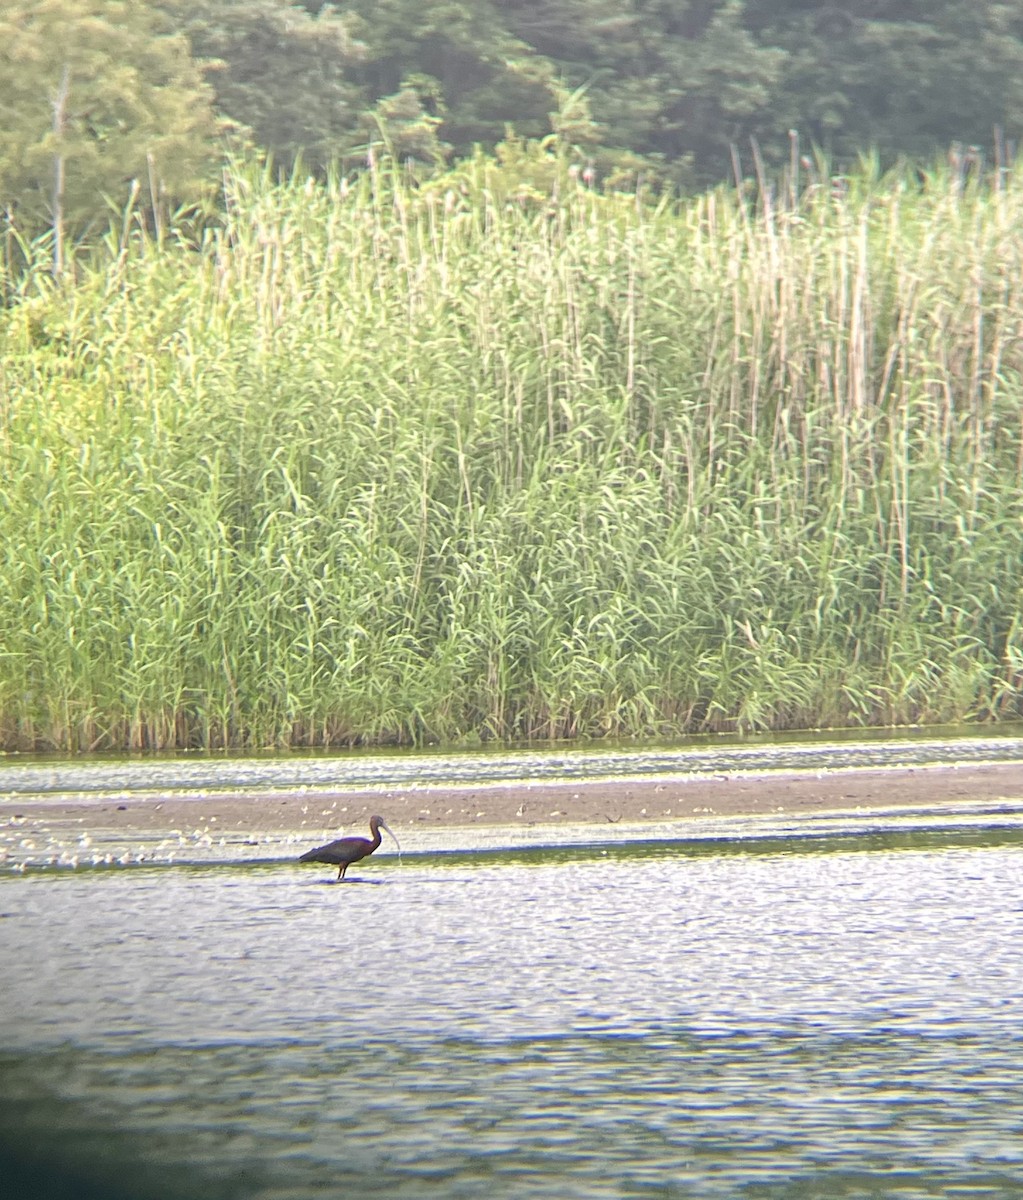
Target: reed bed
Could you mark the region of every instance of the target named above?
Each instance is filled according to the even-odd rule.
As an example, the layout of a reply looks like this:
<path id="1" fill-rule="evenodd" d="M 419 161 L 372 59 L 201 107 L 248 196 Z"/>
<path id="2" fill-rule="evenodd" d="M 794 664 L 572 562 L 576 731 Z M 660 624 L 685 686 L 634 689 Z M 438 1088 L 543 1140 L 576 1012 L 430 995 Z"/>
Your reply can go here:
<path id="1" fill-rule="evenodd" d="M 1 314 L 0 745 L 9 749 L 244 747 L 633 735 L 1019 717 L 1023 671 L 1023 175 L 967 181 L 953 174 L 811 182 L 793 201 L 723 189 L 677 206 L 595 195 L 564 177 L 551 196 L 519 191 L 482 159 L 450 179 L 418 190 L 380 166 L 354 183 L 281 182 L 244 165 L 225 176 L 225 222 L 215 230 L 171 225 L 155 241 L 130 216 L 58 286 L 40 266 L 5 278 L 9 302 Z"/>

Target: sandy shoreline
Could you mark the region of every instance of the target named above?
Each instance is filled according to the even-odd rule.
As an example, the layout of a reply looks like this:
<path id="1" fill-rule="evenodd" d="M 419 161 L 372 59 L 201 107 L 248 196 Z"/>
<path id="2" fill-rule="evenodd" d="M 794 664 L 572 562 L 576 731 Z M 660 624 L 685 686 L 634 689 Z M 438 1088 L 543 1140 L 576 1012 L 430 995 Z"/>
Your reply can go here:
<path id="1" fill-rule="evenodd" d="M 757 775 L 553 782 L 489 786 L 427 787 L 392 789 L 204 792 L 122 797 L 98 796 L 88 798 L 0 796 L 0 821 L 25 825 L 73 823 L 78 830 L 105 830 L 150 837 L 205 825 L 222 833 L 245 830 L 256 834 L 362 832 L 371 813 L 380 813 L 395 830 L 492 826 L 517 827 L 679 821 L 694 818 L 785 814 L 790 817 L 840 810 L 938 807 L 945 803 L 1023 801 L 1023 764 L 994 764 L 982 766 L 836 770 L 824 772 L 774 772 Z"/>

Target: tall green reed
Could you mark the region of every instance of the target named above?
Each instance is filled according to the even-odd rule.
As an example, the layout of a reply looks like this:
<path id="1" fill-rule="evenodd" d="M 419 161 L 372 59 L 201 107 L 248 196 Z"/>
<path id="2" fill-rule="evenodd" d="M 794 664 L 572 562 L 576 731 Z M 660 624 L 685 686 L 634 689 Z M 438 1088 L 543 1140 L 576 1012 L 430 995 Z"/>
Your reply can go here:
<path id="1" fill-rule="evenodd" d="M 139 224 L 123 227 L 61 287 L 31 271 L 1 315 L 4 495 L 0 517 L 0 741 L 8 747 L 292 746 L 481 737 L 525 738 L 953 720 L 1020 715 L 1023 538 L 1021 362 L 1023 179 L 1007 175 L 997 187 L 948 175 L 813 181 L 798 194 L 720 190 L 677 206 L 595 195 L 562 174 L 551 194 L 526 189 L 484 158 L 420 190 L 385 164 L 349 181 L 279 183 L 253 166 L 226 173 L 224 225 L 198 232 L 183 223 L 154 243 Z"/>

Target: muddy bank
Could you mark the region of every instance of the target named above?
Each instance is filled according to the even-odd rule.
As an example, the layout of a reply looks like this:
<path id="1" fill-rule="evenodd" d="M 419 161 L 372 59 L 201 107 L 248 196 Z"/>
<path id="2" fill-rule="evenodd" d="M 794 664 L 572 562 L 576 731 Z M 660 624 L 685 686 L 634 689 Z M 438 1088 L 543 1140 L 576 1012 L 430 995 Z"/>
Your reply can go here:
<path id="1" fill-rule="evenodd" d="M 384 789 L 172 793 L 125 797 L 53 798 L 0 797 L 0 822 L 74 824 L 79 830 L 102 829 L 152 837 L 187 828 L 208 827 L 219 832 L 242 831 L 254 833 L 361 831 L 372 813 L 381 813 L 394 828 L 422 828 L 639 823 L 712 817 L 814 813 L 841 810 L 929 807 L 957 801 L 1023 801 L 1023 764 L 958 767 L 943 766 L 876 770 L 857 769 L 702 778 L 691 777 L 481 786 Z"/>

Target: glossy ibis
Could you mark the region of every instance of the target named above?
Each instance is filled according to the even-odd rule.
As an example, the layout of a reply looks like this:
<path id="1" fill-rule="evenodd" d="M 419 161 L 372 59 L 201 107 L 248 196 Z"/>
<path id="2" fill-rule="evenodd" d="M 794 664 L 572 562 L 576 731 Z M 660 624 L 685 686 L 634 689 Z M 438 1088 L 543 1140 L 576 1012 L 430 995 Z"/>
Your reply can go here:
<path id="1" fill-rule="evenodd" d="M 381 816 L 372 815 L 369 822 L 372 838 L 356 837 L 345 837 L 308 851 L 300 857 L 299 862 L 318 862 L 339 866 L 338 881 L 342 880 L 349 865 L 372 854 L 381 844 L 380 828 L 385 830 L 394 841 L 400 852 L 400 845 L 396 837 Z"/>

